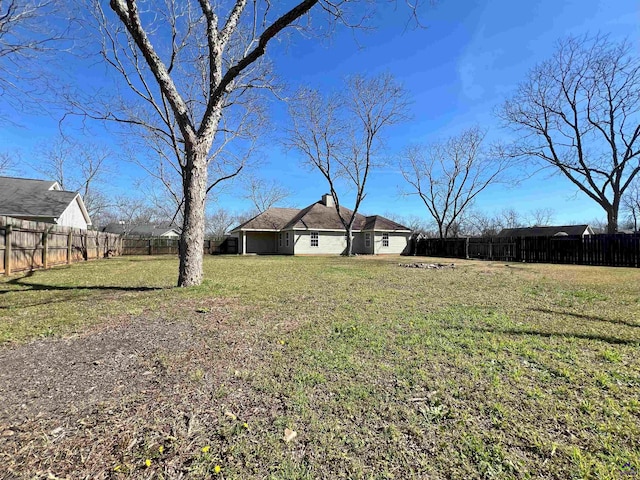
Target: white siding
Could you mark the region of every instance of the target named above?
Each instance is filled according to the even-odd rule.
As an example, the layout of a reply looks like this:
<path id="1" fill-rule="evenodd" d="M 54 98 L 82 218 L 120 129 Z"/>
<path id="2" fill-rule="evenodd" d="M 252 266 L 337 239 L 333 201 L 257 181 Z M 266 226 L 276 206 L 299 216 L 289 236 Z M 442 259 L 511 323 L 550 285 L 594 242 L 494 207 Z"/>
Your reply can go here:
<path id="1" fill-rule="evenodd" d="M 346 247 L 345 232 L 336 232 L 318 231 L 319 235 L 319 247 L 311 247 L 311 231 L 296 231 L 294 236 L 295 242 L 294 253 L 310 255 L 317 254 L 331 254 L 340 255 L 345 251 Z"/>
<path id="2" fill-rule="evenodd" d="M 58 219 L 57 224 L 62 226 L 73 227 L 82 229 L 86 230 L 88 225 L 77 200 L 73 200 Z"/>
<path id="3" fill-rule="evenodd" d="M 407 248 L 408 240 L 410 236 L 410 233 L 404 233 L 388 232 L 389 238 L 389 247 L 382 247 L 383 232 L 375 232 L 374 241 L 375 254 L 400 254 Z"/>

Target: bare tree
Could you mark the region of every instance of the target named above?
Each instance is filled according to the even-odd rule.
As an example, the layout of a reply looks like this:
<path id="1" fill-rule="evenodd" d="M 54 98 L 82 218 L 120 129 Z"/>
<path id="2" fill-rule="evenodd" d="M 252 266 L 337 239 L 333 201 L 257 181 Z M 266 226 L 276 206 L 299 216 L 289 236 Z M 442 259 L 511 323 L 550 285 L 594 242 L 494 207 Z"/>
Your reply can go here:
<path id="1" fill-rule="evenodd" d="M 110 223 L 117 223 L 121 225 L 125 235 L 131 232 L 132 228 L 140 224 L 166 222 L 166 216 L 151 203 L 147 197 L 137 197 L 129 195 L 119 195 L 110 201 L 94 222 L 95 225 L 103 227 Z"/>
<path id="2" fill-rule="evenodd" d="M 275 180 L 268 181 L 264 179 L 252 176 L 246 180 L 246 192 L 243 198 L 250 200 L 255 207 L 257 213 L 261 213 L 276 205 L 286 199 L 291 195 L 290 191 Z"/>
<path id="3" fill-rule="evenodd" d="M 0 96 L 1 102 L 16 107 L 24 108 L 29 100 L 36 100 L 40 111 L 44 103 L 41 93 L 50 87 L 47 82 L 49 66 L 55 55 L 65 48 L 63 44 L 67 34 L 68 22 L 58 15 L 62 5 L 59 0 L 0 0 Z"/>
<path id="4" fill-rule="evenodd" d="M 80 142 L 69 137 L 59 137 L 54 141 L 41 146 L 41 153 L 37 161 L 31 164 L 32 168 L 49 179 L 57 181 L 63 190 L 76 191 L 80 193 L 90 216 L 99 216 L 107 206 L 107 199 L 100 187 L 106 180 L 109 169 L 108 164 L 112 154 L 108 148 L 98 145 Z"/>
<path id="5" fill-rule="evenodd" d="M 503 208 L 497 215 L 498 224 L 501 229 L 521 228 L 525 226 L 525 222 L 520 212 L 514 209 L 515 208 Z"/>
<path id="6" fill-rule="evenodd" d="M 518 136 L 507 153 L 514 157 L 535 159 L 554 168 L 604 209 L 607 215 L 609 233 L 617 232 L 620 203 L 625 192 L 640 170 L 640 61 L 629 42 L 615 43 L 606 36 L 571 38 L 559 42 L 555 56 L 531 69 L 527 80 L 519 85 L 517 93 L 502 106 L 499 115 Z"/>
<path id="7" fill-rule="evenodd" d="M 623 207 L 628 216 L 628 222 L 635 232 L 639 231 L 640 213 L 640 182 L 637 178 L 631 185 L 623 198 Z"/>
<path id="8" fill-rule="evenodd" d="M 3 151 L 0 155 L 0 175 L 4 175 L 8 174 L 12 172 L 16 165 L 14 158 L 7 153 Z"/>
<path id="9" fill-rule="evenodd" d="M 440 239 L 449 237 L 460 223 L 465 212 L 472 204 L 475 198 L 490 185 L 501 180 L 501 176 L 509 166 L 508 161 L 487 155 L 481 147 L 486 133 L 478 127 L 474 127 L 444 141 L 427 146 L 415 146 L 407 149 L 400 160 L 400 170 L 409 187 L 404 195 L 418 195 L 437 224 Z"/>
<path id="10" fill-rule="evenodd" d="M 533 226 L 546 226 L 551 225 L 555 216 L 555 211 L 551 208 L 538 208 L 530 211 L 528 216 L 529 218 L 529 224 Z"/>
<path id="11" fill-rule="evenodd" d="M 219 207 L 206 217 L 207 226 L 206 229 L 206 233 L 207 237 L 223 237 L 238 220 L 238 216 L 232 212 L 224 208 Z"/>
<path id="12" fill-rule="evenodd" d="M 386 74 L 368 79 L 361 76 L 349 77 L 344 93 L 336 93 L 324 98 L 315 90 L 301 90 L 291 104 L 290 111 L 293 126 L 289 132 L 288 145 L 299 152 L 306 164 L 320 171 L 327 181 L 337 213 L 347 233 L 346 255 L 352 255 L 352 228 L 362 201 L 366 198 L 366 184 L 371 170 L 375 165 L 376 156 L 381 146 L 382 136 L 385 129 L 406 119 L 408 105 L 407 94 L 391 75 Z M 341 181 L 355 190 L 355 201 L 352 211 L 342 208 L 338 191 Z"/>
<path id="13" fill-rule="evenodd" d="M 303 28 L 310 32 L 317 28 L 307 14 L 313 9 L 330 18 L 322 27 L 338 20 L 348 25 L 356 24 L 345 8 L 353 2 L 340 1 L 306 0 L 287 5 L 282 2 L 234 0 L 215 2 L 208 0 L 148 2 L 141 8 L 137 0 L 110 0 L 110 7 L 115 15 L 101 8 L 102 2 L 94 0 L 93 4 L 103 38 L 102 49 L 104 58 L 123 78 L 132 95 L 123 104 L 124 109 L 103 108 L 101 115 L 84 111 L 91 116 L 122 122 L 141 128 L 160 138 L 176 152 L 185 152 L 176 156 L 184 202 L 178 286 L 200 285 L 202 278 L 206 194 L 211 185 L 208 180 L 208 165 L 216 158 L 217 145 L 224 149 L 226 135 L 232 138 L 236 125 L 227 124 L 231 111 L 236 111 L 238 119 L 252 112 L 247 101 L 258 91 L 273 88 L 274 82 L 264 55 L 270 42 L 287 32 Z M 374 2 L 361 2 L 372 7 Z M 144 115 L 139 114 L 139 109 L 145 109 Z M 408 3 L 415 14 L 416 7 Z"/>

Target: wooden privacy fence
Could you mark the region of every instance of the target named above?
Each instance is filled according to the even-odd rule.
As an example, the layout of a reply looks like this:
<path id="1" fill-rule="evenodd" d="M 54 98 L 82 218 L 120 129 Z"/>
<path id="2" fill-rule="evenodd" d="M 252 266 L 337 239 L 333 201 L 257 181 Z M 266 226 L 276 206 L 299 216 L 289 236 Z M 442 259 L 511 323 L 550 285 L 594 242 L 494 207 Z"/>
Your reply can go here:
<path id="1" fill-rule="evenodd" d="M 494 237 L 439 239 L 418 238 L 412 240 L 411 255 L 465 258 L 475 258 L 505 261 L 519 261 L 531 263 L 554 263 L 629 267 L 640 267 L 640 234 L 604 234 L 600 235 L 539 237 Z"/>
<path id="2" fill-rule="evenodd" d="M 56 265 L 67 264 L 121 254 L 121 239 L 118 235 L 101 232 L 84 230 L 41 222 L 35 222 L 0 216 L 0 274 L 9 275 L 15 272 L 30 270 L 38 268 L 48 268 Z"/>
<path id="3" fill-rule="evenodd" d="M 122 251 L 122 255 L 163 255 L 172 254 L 177 255 L 179 252 L 179 239 L 175 238 L 157 237 L 132 237 L 128 236 L 123 238 Z M 203 249 L 205 254 L 234 254 L 238 253 L 238 248 L 237 238 L 233 237 L 223 237 L 225 238 L 208 239 L 204 241 Z"/>

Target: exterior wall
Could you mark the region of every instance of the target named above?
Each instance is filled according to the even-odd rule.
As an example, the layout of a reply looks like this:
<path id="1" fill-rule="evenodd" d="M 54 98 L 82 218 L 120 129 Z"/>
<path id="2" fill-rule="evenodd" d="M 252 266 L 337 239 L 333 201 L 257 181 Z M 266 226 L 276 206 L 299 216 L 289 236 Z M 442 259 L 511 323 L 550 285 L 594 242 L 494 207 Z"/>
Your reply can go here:
<path id="1" fill-rule="evenodd" d="M 283 231 L 279 233 L 282 235 L 282 246 L 280 246 L 279 239 L 277 239 L 278 243 L 277 244 L 277 252 L 281 254 L 292 255 L 294 254 L 295 242 L 295 233 L 292 229 L 287 231 Z M 287 233 L 289 239 L 287 247 Z"/>
<path id="2" fill-rule="evenodd" d="M 270 232 L 243 232 L 246 236 L 246 253 L 265 254 L 272 254 L 277 253 L 277 234 Z"/>
<path id="3" fill-rule="evenodd" d="M 294 250 L 294 254 L 313 255 L 327 254 L 332 255 L 339 255 L 343 253 L 346 247 L 345 232 L 336 232 L 318 231 L 319 235 L 319 243 L 318 247 L 311 247 L 311 231 L 295 231 L 294 239 L 295 245 Z"/>
<path id="4" fill-rule="evenodd" d="M 407 247 L 410 233 L 382 232 L 376 231 L 374 236 L 372 234 L 374 251 L 375 254 L 401 254 Z M 383 233 L 389 233 L 389 247 L 382 247 L 382 241 Z"/>
<path id="5" fill-rule="evenodd" d="M 361 249 L 358 253 L 367 254 L 373 254 L 374 250 L 375 232 L 371 231 L 364 231 L 360 233 Z M 366 243 L 366 234 L 370 234 L 370 244 L 367 248 Z"/>
<path id="6" fill-rule="evenodd" d="M 365 251 L 364 232 L 353 232 L 353 240 L 352 253 L 359 254 L 363 254 L 370 253 Z"/>
<path id="7" fill-rule="evenodd" d="M 63 226 L 79 228 L 85 230 L 86 230 L 88 225 L 86 220 L 78 203 L 77 200 L 69 204 L 69 205 L 58 219 L 57 224 Z"/>

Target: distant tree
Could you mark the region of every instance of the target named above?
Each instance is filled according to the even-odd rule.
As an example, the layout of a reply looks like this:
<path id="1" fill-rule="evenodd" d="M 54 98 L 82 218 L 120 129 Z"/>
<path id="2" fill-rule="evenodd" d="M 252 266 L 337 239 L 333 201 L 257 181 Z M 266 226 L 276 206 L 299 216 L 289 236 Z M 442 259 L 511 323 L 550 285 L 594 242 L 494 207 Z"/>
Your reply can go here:
<path id="1" fill-rule="evenodd" d="M 640 60 L 632 45 L 626 42 L 618 43 L 612 41 L 606 36 L 599 35 L 595 37 L 571 37 L 559 42 L 555 55 L 532 69 L 513 97 L 507 100 L 498 114 L 519 137 L 504 152 L 510 156 L 525 159 L 535 159 L 555 169 L 604 209 L 607 215 L 609 233 L 617 232 L 619 210 L 623 195 L 640 170 Z"/>
<path id="2" fill-rule="evenodd" d="M 123 226 L 124 234 L 129 233 L 136 225 L 154 223 L 164 223 L 168 221 L 165 212 L 156 208 L 154 204 L 146 197 L 136 197 L 129 195 L 119 195 L 108 202 L 106 208 L 98 215 L 97 219 L 93 224 L 99 228 L 102 228 L 111 223 L 117 223 Z"/>
<path id="3" fill-rule="evenodd" d="M 48 179 L 57 181 L 63 190 L 76 191 L 80 193 L 90 216 L 97 217 L 104 211 L 108 204 L 106 196 L 99 186 L 107 181 L 109 170 L 109 160 L 112 156 L 111 151 L 105 147 L 75 140 L 69 137 L 59 137 L 52 142 L 40 146 L 40 152 L 35 161 L 30 163 L 32 168 Z"/>
<path id="4" fill-rule="evenodd" d="M 409 228 L 412 232 L 422 234 L 426 233 L 431 228 L 424 219 L 416 215 L 410 215 L 406 216 L 400 215 L 393 211 L 389 211 L 382 214 L 387 218 Z"/>
<path id="5" fill-rule="evenodd" d="M 389 127 L 407 118 L 408 101 L 406 91 L 388 74 L 370 78 L 355 76 L 348 79 L 346 88 L 341 92 L 324 97 L 317 91 L 306 89 L 299 91 L 295 99 L 291 102 L 289 110 L 293 125 L 289 132 L 288 146 L 301 154 L 304 163 L 318 170 L 327 181 L 337 214 L 347 233 L 346 256 L 352 255 L 352 233 L 353 225 L 361 204 L 366 196 L 366 184 L 379 152 L 384 131 Z M 355 201 L 350 214 L 341 209 L 339 185 L 342 180 L 355 192 Z"/>
<path id="6" fill-rule="evenodd" d="M 471 206 L 476 197 L 490 185 L 499 181 L 509 164 L 506 160 L 489 156 L 481 147 L 486 133 L 478 127 L 474 127 L 444 141 L 426 146 L 413 146 L 406 150 L 400 160 L 400 169 L 403 177 L 408 185 L 405 195 L 415 195 L 419 197 L 436 223 L 440 238 L 458 235 L 465 211 Z"/>
<path id="7" fill-rule="evenodd" d="M 555 211 L 551 208 L 538 208 L 530 211 L 528 216 L 529 218 L 529 224 L 532 226 L 546 226 L 551 225 L 555 216 Z"/>
<path id="8" fill-rule="evenodd" d="M 640 182 L 637 178 L 627 191 L 623 199 L 623 207 L 627 214 L 630 227 L 635 231 L 639 231 L 640 219 Z"/>
<path id="9" fill-rule="evenodd" d="M 0 153 L 0 175 L 7 175 L 12 172 L 16 165 L 14 158 L 7 153 Z"/>
<path id="10" fill-rule="evenodd" d="M 250 200 L 258 213 L 263 212 L 287 199 L 291 195 L 290 191 L 275 180 L 269 181 L 255 176 L 251 176 L 246 180 L 245 185 L 246 192 L 243 198 Z"/>
<path id="11" fill-rule="evenodd" d="M 228 232 L 230 228 L 238 223 L 238 216 L 232 212 L 223 208 L 218 208 L 210 214 L 208 214 L 206 218 L 207 226 L 206 233 L 207 237 L 223 237 Z"/>

